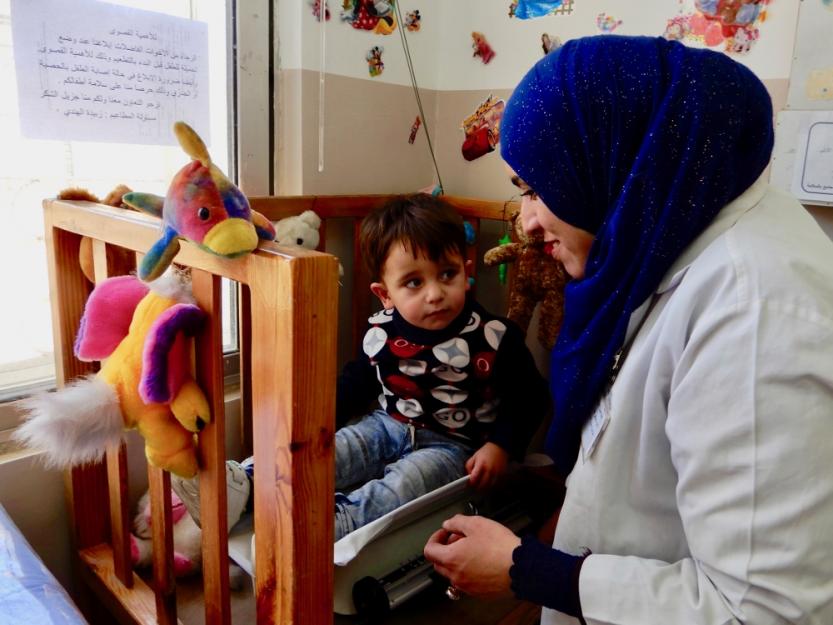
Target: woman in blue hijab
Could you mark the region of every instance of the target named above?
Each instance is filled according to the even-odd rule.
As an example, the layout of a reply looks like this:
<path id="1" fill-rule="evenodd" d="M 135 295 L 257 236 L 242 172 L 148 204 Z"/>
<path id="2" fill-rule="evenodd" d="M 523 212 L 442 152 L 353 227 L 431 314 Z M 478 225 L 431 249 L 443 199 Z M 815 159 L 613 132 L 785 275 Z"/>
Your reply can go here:
<path id="1" fill-rule="evenodd" d="M 833 479 L 827 465 L 833 444 L 833 246 L 796 200 L 768 187 L 762 175 L 769 162 L 773 143 L 772 104 L 764 86 L 748 69 L 724 55 L 657 38 L 602 36 L 571 41 L 536 64 L 512 93 L 501 124 L 502 155 L 523 193 L 522 218 L 527 231 L 541 230 L 573 280 L 566 288 L 564 322 L 551 357 L 550 379 L 555 409 L 545 448 L 569 481 L 552 548 L 528 537 L 523 542 L 499 525 L 479 517 L 454 517 L 426 544 L 426 557 L 462 591 L 483 595 L 512 589 L 517 596 L 546 606 L 541 623 L 729 623 L 833 622 Z"/>

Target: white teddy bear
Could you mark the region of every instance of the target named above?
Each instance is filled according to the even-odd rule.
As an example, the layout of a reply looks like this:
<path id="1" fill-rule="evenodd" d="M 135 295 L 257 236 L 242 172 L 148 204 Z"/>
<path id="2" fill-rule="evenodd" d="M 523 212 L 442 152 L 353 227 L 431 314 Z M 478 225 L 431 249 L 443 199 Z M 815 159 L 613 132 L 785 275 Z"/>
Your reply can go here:
<path id="1" fill-rule="evenodd" d="M 317 249 L 320 239 L 319 230 L 321 223 L 320 217 L 313 210 L 307 210 L 300 215 L 287 217 L 275 222 L 276 233 L 275 240 L 278 244 L 289 246 L 297 246 L 312 250 Z"/>
<path id="2" fill-rule="evenodd" d="M 321 224 L 321 218 L 312 210 L 307 210 L 299 215 L 287 217 L 275 222 L 276 235 L 275 242 L 281 245 L 302 247 L 307 249 L 316 250 L 320 241 L 319 229 Z M 343 277 L 343 267 L 339 262 L 339 276 Z"/>

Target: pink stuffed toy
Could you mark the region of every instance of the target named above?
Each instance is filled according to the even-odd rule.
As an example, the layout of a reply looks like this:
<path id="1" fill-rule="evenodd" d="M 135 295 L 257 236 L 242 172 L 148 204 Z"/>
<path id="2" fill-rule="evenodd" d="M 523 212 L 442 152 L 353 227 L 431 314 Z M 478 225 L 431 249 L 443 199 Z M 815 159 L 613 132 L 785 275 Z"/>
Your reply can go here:
<path id="1" fill-rule="evenodd" d="M 199 571 L 201 564 L 201 530 L 196 524 L 188 513 L 183 503 L 175 493 L 171 491 L 174 553 L 173 563 L 174 573 L 176 577 L 186 576 Z M 152 550 L 151 516 L 149 491 L 141 498 L 138 506 L 139 510 L 134 520 L 134 532 L 131 536 L 131 554 L 134 567 L 146 567 L 152 564 Z"/>

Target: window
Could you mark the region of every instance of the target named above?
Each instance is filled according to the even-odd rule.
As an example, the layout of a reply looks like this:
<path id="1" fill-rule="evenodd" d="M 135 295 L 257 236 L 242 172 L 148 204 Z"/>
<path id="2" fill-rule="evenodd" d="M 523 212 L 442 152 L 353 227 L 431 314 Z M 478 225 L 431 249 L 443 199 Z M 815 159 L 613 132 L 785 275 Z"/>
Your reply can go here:
<path id="1" fill-rule="evenodd" d="M 4 225 L 0 239 L 0 263 L 3 267 L 3 284 L 6 304 L 0 314 L 0 401 L 12 399 L 54 384 L 53 346 L 41 201 L 70 186 L 82 187 L 102 198 L 117 185 L 123 183 L 134 189 L 164 195 L 171 177 L 184 163 L 185 156 L 179 147 L 69 141 L 30 140 L 20 133 L 17 88 L 12 41 L 11 0 L 0 0 L 0 87 L 5 96 L 0 101 L 0 212 Z M 234 98 L 228 71 L 231 45 L 229 10 L 225 3 L 214 0 L 110 0 L 110 3 L 203 21 L 208 24 L 209 55 L 210 138 L 208 147 L 216 164 L 233 178 L 247 166 L 246 162 L 234 163 L 230 127 L 240 129 L 244 123 L 268 127 L 270 122 L 250 115 L 244 119 L 233 114 Z M 233 298 L 225 296 L 236 290 L 224 284 L 224 341 L 230 350 L 236 347 Z M 247 44 L 269 50 L 269 41 L 265 39 Z M 269 155 L 260 153 L 260 161 L 270 162 Z M 267 194 L 270 190 L 261 187 L 258 192 Z"/>

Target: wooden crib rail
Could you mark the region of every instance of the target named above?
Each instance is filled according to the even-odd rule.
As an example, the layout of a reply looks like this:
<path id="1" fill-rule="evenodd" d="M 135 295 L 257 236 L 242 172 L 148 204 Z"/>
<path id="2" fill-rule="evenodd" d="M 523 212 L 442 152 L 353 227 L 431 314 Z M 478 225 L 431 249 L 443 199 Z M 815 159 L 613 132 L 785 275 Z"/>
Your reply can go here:
<path id="1" fill-rule="evenodd" d="M 191 269 L 194 297 L 210 319 L 195 341 L 196 377 L 212 408 L 213 421 L 200 433 L 199 446 L 205 613 L 208 625 L 227 625 L 230 621 L 225 475 L 225 430 L 222 358 L 220 278 L 228 278 L 239 283 L 241 393 L 246 434 L 244 442 L 252 440 L 255 462 L 256 599 L 258 623 L 327 623 L 332 621 L 333 449 L 338 283 L 336 258 L 319 252 L 264 243 L 254 253 L 233 261 L 211 255 L 184 241 L 175 262 Z M 78 576 L 121 623 L 178 623 L 173 572 L 172 523 L 168 473 L 149 467 L 155 571 L 149 584 L 132 572 L 130 553 L 130 513 L 127 496 L 128 470 L 124 445 L 108 451 L 105 462 L 69 471 L 67 482 Z M 73 357 L 73 345 L 85 301 L 92 288 L 81 272 L 77 257 L 82 237 L 91 237 L 97 281 L 136 270 L 134 259 L 152 246 L 159 236 L 160 220 L 148 215 L 92 203 L 45 200 L 44 210 L 58 386 L 94 371 L 94 367 Z M 352 219 L 354 261 L 360 256 L 355 246 L 361 218 L 392 195 L 251 198 L 252 206 L 274 221 L 312 208 L 323 219 L 320 250 L 324 248 L 328 219 Z M 445 196 L 478 233 L 482 220 L 507 220 L 517 204 Z M 361 262 L 353 261 L 352 336 L 356 345 L 371 309 L 366 287 L 370 280 Z M 472 247 L 468 259 L 476 261 L 477 251 Z M 117 247 L 135 254 L 113 254 Z"/>
<path id="2" fill-rule="evenodd" d="M 263 196 L 250 198 L 251 207 L 274 221 L 289 216 L 299 214 L 305 210 L 314 210 L 322 220 L 333 218 L 362 218 L 372 209 L 382 205 L 386 201 L 396 196 L 388 194 L 378 195 L 339 195 L 317 196 Z M 456 208 L 464 218 L 499 220 L 507 220 L 512 212 L 521 206 L 516 201 L 500 202 L 457 196 L 442 196 L 442 198 Z"/>
<path id="3" fill-rule="evenodd" d="M 267 242 L 251 255 L 233 261 L 217 258 L 184 241 L 176 262 L 191 268 L 194 296 L 210 320 L 196 340 L 196 376 L 211 405 L 213 420 L 199 436 L 203 568 L 206 624 L 230 623 L 228 573 L 223 396 L 219 279 L 224 276 L 240 283 L 247 293 L 245 323 L 252 336 L 247 355 L 256 467 L 255 507 L 257 602 L 257 623 L 324 623 L 332 621 L 333 453 L 337 264 L 332 256 L 299 249 L 281 249 Z M 127 470 L 123 448 L 110 450 L 106 462 L 73 470 L 67 476 L 79 576 L 119 621 L 133 623 L 177 623 L 172 571 L 171 518 L 167 474 L 150 468 L 155 561 L 153 590 L 132 572 L 129 560 L 129 517 L 126 499 Z M 78 265 L 78 252 L 82 235 L 92 238 L 97 279 L 134 269 L 109 265 L 107 248 L 115 246 L 141 253 L 152 245 L 160 233 L 158 218 L 90 203 L 46 200 L 44 209 L 58 385 L 93 371 L 93 367 L 74 358 L 72 345 L 90 288 Z"/>

